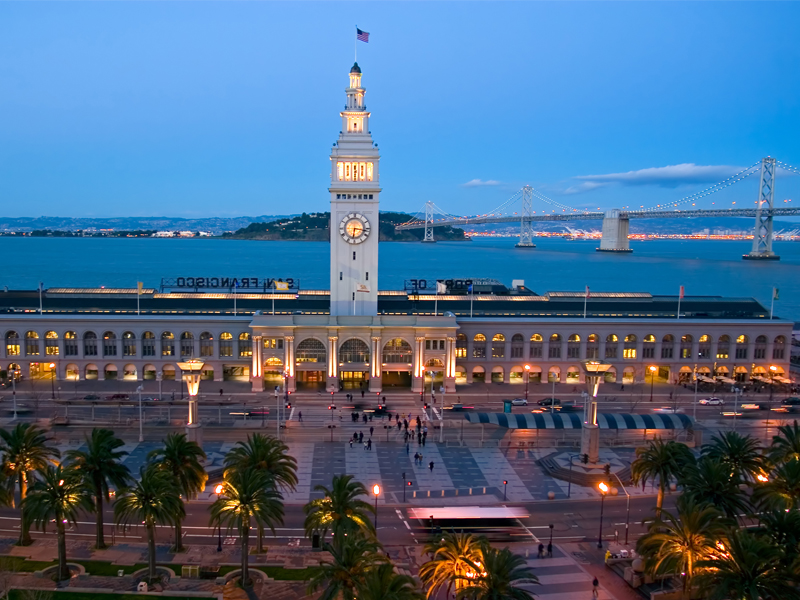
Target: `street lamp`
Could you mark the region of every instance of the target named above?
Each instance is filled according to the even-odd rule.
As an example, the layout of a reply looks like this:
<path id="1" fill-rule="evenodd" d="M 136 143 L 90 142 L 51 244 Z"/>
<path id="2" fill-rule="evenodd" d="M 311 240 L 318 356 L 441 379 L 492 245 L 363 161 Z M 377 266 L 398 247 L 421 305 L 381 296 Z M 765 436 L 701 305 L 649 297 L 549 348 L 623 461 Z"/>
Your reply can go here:
<path id="1" fill-rule="evenodd" d="M 603 547 L 602 540 L 603 518 L 604 499 L 609 490 L 607 484 L 601 481 L 598 486 L 601 493 L 601 503 L 600 520 L 599 533 L 597 547 L 601 548 Z"/>
<path id="2" fill-rule="evenodd" d="M 50 362 L 49 367 L 51 371 L 51 399 L 55 399 L 55 392 L 54 383 L 56 375 L 55 368 L 56 367 L 55 363 Z"/>
<path id="3" fill-rule="evenodd" d="M 141 394 L 143 390 L 143 386 L 138 386 L 136 390 L 138 393 L 139 415 L 139 441 L 140 443 L 144 441 L 143 436 L 143 422 L 142 403 L 142 399 Z"/>
<path id="4" fill-rule="evenodd" d="M 589 393 L 584 409 L 584 421 L 582 426 L 581 443 L 581 454 L 589 455 L 591 463 L 596 463 L 599 458 L 599 429 L 597 423 L 597 404 L 596 399 L 600 382 L 604 375 L 613 365 L 599 360 L 592 360 L 583 362 L 583 368 Z"/>
<path id="5" fill-rule="evenodd" d="M 376 537 L 377 535 L 377 507 L 378 497 L 380 494 L 381 489 L 379 485 L 375 484 L 372 489 L 373 493 L 375 497 L 375 509 L 374 524 L 376 531 Z"/>
<path id="6" fill-rule="evenodd" d="M 525 379 L 525 399 L 527 402 L 528 398 L 528 388 L 529 384 L 530 368 L 531 368 L 529 364 L 527 364 L 524 366 L 526 378 Z"/>
<path id="7" fill-rule="evenodd" d="M 549 548 L 552 548 L 553 532 L 554 528 L 554 524 L 550 523 L 552 524 L 549 524 L 550 534 L 549 544 Z"/>
<path id="8" fill-rule="evenodd" d="M 217 552 L 222 552 L 221 541 L 221 519 L 218 524 L 218 543 Z M 218 501 L 220 499 L 223 488 L 222 484 L 218 484 L 214 490 L 218 497 Z"/>
<path id="9" fill-rule="evenodd" d="M 13 410 L 13 420 L 17 419 L 17 409 L 16 386 L 16 380 L 19 374 L 19 370 L 14 368 L 11 372 L 12 386 Z"/>
<path id="10" fill-rule="evenodd" d="M 653 365 L 652 364 L 649 368 L 651 379 L 650 402 L 654 401 L 653 400 L 653 389 L 655 376 L 657 369 L 657 367 Z"/>
<path id="11" fill-rule="evenodd" d="M 197 397 L 202 369 L 204 365 L 203 361 L 195 359 L 176 363 L 182 371 L 182 378 L 186 383 L 189 396 L 189 406 L 187 423 L 186 428 L 187 439 L 198 443 L 202 447 L 202 434 L 198 411 Z"/>
<path id="12" fill-rule="evenodd" d="M 507 495 L 507 487 L 508 481 L 506 480 L 503 481 L 504 487 L 504 495 L 503 500 L 506 501 Z"/>
<path id="13" fill-rule="evenodd" d="M 770 381 L 769 404 L 768 410 L 772 411 L 772 406 L 774 387 L 774 376 L 778 368 L 774 365 L 769 366 Z M 770 421 L 768 412 L 767 416 L 766 425 L 765 431 L 768 431 Z"/>

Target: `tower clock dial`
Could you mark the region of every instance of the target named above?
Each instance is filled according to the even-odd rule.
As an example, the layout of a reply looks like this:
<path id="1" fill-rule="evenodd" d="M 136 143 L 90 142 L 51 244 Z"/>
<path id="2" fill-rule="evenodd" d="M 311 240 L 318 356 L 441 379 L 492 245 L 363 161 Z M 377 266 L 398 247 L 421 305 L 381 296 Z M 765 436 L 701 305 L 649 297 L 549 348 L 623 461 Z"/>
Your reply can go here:
<path id="1" fill-rule="evenodd" d="M 339 232 L 342 238 L 347 242 L 351 244 L 358 244 L 366 240 L 370 233 L 370 224 L 367 218 L 359 213 L 349 213 L 340 221 Z"/>

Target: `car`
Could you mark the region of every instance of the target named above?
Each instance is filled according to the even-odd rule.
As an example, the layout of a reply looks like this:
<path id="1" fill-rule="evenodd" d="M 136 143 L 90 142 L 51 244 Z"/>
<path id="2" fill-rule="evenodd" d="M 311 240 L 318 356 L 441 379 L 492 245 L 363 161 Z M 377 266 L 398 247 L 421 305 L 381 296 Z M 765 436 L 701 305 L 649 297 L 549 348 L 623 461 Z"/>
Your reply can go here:
<path id="1" fill-rule="evenodd" d="M 107 398 L 104 399 L 108 400 L 125 401 L 129 400 L 129 396 L 127 394 L 123 394 L 117 393 L 118 394 L 113 394 L 105 397 Z"/>
<path id="2" fill-rule="evenodd" d="M 514 399 L 510 401 L 513 406 L 527 406 L 528 402 L 527 399 L 523 398 L 514 398 Z"/>
<path id="3" fill-rule="evenodd" d="M 474 406 L 466 406 L 461 403 L 455 403 L 447 407 L 446 405 L 444 408 L 445 410 L 462 411 L 470 410 L 474 409 Z"/>
<path id="4" fill-rule="evenodd" d="M 724 405 L 724 400 L 720 398 L 716 397 L 709 397 L 698 400 L 698 404 L 703 405 L 707 405 L 711 406 L 718 405 Z"/>
<path id="5" fill-rule="evenodd" d="M 89 401 L 96 401 L 101 400 L 99 396 L 94 394 L 90 394 L 83 397 L 84 400 Z"/>
<path id="6" fill-rule="evenodd" d="M 675 414 L 680 412 L 684 412 L 682 408 L 678 408 L 666 406 L 665 407 L 655 408 L 654 412 L 662 414 Z"/>
<path id="7" fill-rule="evenodd" d="M 546 399 L 539 400 L 537 404 L 540 406 L 561 406 L 561 400 L 554 398 L 544 398 Z"/>
<path id="8" fill-rule="evenodd" d="M 798 397 L 791 397 L 782 401 L 782 406 L 789 407 L 795 407 L 800 406 L 800 398 Z"/>

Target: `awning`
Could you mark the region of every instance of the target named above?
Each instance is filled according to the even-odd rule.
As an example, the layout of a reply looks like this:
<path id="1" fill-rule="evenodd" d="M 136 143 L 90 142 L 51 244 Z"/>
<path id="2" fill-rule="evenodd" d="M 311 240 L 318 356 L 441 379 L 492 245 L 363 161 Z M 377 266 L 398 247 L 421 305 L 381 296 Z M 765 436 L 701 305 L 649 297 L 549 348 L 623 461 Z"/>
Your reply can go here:
<path id="1" fill-rule="evenodd" d="M 582 429 L 582 415 L 574 413 L 465 413 L 465 418 L 469 423 L 491 424 L 510 429 Z M 615 414 L 599 413 L 597 417 L 600 429 L 684 429 L 692 426 L 692 419 L 686 414 Z"/>

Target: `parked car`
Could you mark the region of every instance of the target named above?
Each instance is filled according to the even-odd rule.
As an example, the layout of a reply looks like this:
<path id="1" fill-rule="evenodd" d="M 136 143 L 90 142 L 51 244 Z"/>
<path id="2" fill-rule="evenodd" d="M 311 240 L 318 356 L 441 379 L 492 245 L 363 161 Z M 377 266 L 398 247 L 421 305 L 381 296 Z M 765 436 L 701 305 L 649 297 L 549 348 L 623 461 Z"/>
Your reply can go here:
<path id="1" fill-rule="evenodd" d="M 513 406 L 526 406 L 529 404 L 528 403 L 527 399 L 523 398 L 514 398 L 514 399 L 510 401 Z"/>
<path id="2" fill-rule="evenodd" d="M 125 401 L 129 400 L 129 396 L 126 394 L 116 393 L 118 394 L 113 394 L 105 397 L 106 400 L 117 401 Z"/>
<path id="3" fill-rule="evenodd" d="M 561 400 L 554 398 L 546 398 L 541 400 L 536 403 L 540 406 L 561 406 Z"/>
<path id="4" fill-rule="evenodd" d="M 791 397 L 782 401 L 782 406 L 787 407 L 800 407 L 800 398 L 798 397 Z"/>
<path id="5" fill-rule="evenodd" d="M 90 394 L 83 397 L 84 400 L 89 401 L 96 401 L 101 400 L 99 396 L 94 394 Z"/>
<path id="6" fill-rule="evenodd" d="M 698 400 L 698 404 L 703 405 L 707 405 L 711 406 L 718 405 L 724 405 L 724 400 L 720 398 L 716 397 L 709 397 Z"/>

